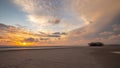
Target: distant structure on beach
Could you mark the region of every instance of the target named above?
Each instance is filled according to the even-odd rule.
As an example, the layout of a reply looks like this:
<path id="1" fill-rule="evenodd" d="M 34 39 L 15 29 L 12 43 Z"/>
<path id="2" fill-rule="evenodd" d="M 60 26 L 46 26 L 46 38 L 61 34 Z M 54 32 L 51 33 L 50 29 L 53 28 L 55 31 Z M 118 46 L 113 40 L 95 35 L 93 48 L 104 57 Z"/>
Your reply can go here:
<path id="1" fill-rule="evenodd" d="M 87 44 L 90 46 L 103 46 L 105 45 L 101 42 L 92 42 Z"/>

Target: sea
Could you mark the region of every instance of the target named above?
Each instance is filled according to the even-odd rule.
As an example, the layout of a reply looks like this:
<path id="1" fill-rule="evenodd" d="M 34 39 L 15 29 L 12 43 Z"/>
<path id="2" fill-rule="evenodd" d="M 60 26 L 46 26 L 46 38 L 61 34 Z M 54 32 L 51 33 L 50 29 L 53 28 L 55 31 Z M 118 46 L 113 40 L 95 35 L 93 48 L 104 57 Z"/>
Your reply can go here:
<path id="1" fill-rule="evenodd" d="M 75 47 L 79 47 L 77 46 L 0 46 L 0 51 L 7 51 L 20 50 L 35 50 L 39 49 L 37 50 L 42 49 L 53 49 L 64 48 L 68 48 L 73 47 L 71 48 Z"/>

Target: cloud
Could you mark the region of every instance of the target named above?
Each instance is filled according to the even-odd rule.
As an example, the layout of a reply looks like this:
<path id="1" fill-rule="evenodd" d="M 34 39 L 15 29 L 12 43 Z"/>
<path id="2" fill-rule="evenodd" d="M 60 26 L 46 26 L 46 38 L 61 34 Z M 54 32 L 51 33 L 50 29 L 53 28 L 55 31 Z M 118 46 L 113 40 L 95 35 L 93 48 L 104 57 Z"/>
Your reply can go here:
<path id="1" fill-rule="evenodd" d="M 60 23 L 60 20 L 56 18 L 52 19 L 54 20 L 49 21 L 49 23 L 58 24 Z"/>
<path id="2" fill-rule="evenodd" d="M 113 35 L 109 37 L 109 40 L 120 40 L 120 34 L 116 35 Z"/>
<path id="3" fill-rule="evenodd" d="M 75 16 L 77 15 L 72 11 L 70 7 L 69 6 L 71 5 L 69 5 L 71 1 L 65 0 L 14 0 L 15 3 L 20 6 L 23 10 L 23 11 L 27 13 L 28 20 L 33 24 L 35 24 L 38 28 L 39 29 L 43 30 L 44 31 L 48 31 L 48 30 L 53 32 L 58 31 L 69 31 L 78 27 L 80 27 L 85 25 L 87 25 L 83 23 L 87 21 L 86 20 L 80 17 L 79 18 Z M 68 27 L 64 26 L 66 25 L 70 26 Z M 60 30 L 58 30 L 54 29 L 56 28 Z"/>
<path id="4" fill-rule="evenodd" d="M 100 33 L 100 35 L 111 35 L 115 32 L 107 32 L 103 31 L 105 32 Z"/>
<path id="5" fill-rule="evenodd" d="M 8 26 L 4 24 L 0 23 L 0 28 L 2 28 L 6 27 L 7 29 Z"/>
<path id="6" fill-rule="evenodd" d="M 49 40 L 49 38 L 40 38 L 40 40 Z"/>
<path id="7" fill-rule="evenodd" d="M 112 26 L 114 31 L 120 31 L 120 24 L 118 25 L 119 24 L 115 24 Z"/>
<path id="8" fill-rule="evenodd" d="M 120 38 L 119 40 L 119 34 L 120 34 L 119 30 L 114 30 L 119 28 L 119 23 L 118 19 L 116 23 L 115 24 L 116 19 L 117 18 L 113 19 L 112 24 L 111 22 L 108 24 L 100 27 L 95 23 L 96 25 L 93 24 L 93 23 L 85 27 L 74 30 L 69 33 L 68 37 L 69 43 L 71 41 L 73 42 L 69 44 L 77 44 L 75 45 L 80 44 L 86 44 L 90 42 L 93 42 L 98 41 L 110 44 L 111 43 L 112 44 L 113 43 L 117 43 L 115 44 L 119 43 Z M 119 16 L 118 18 L 120 18 Z M 99 27 L 99 29 L 97 28 Z"/>
<path id="9" fill-rule="evenodd" d="M 119 13 L 120 9 L 120 7 L 118 6 L 120 6 L 119 2 L 120 2 L 119 0 L 92 0 L 94 1 L 88 0 L 75 0 L 77 1 L 69 0 L 14 0 L 17 5 L 21 6 L 23 10 L 27 13 L 28 13 L 28 19 L 32 22 L 45 26 L 45 24 L 47 25 L 51 23 L 55 23 L 56 19 L 57 19 L 62 23 L 61 19 L 62 21 L 63 19 L 67 20 L 74 19 L 77 25 L 78 24 L 78 25 L 82 22 L 78 20 L 81 20 L 83 21 L 83 23 L 87 23 L 92 21 L 93 22 L 97 22 L 103 19 L 106 21 L 108 20 L 110 21 L 115 15 L 115 14 Z M 67 22 L 68 24 L 71 22 Z M 105 18 L 107 17 L 108 19 Z M 51 21 L 53 22 L 48 22 Z M 77 23 L 78 21 L 79 23 Z M 109 8 L 110 7 L 112 8 Z"/>
<path id="10" fill-rule="evenodd" d="M 7 25 L 0 23 L 0 29 L 1 33 L 14 32 L 18 29 L 17 28 L 13 26 L 9 25 Z"/>
<path id="11" fill-rule="evenodd" d="M 67 35 L 67 33 L 63 32 L 55 32 L 51 34 L 55 35 Z"/>
<path id="12" fill-rule="evenodd" d="M 36 45 L 40 45 L 40 43 L 44 44 L 49 43 L 43 40 L 47 40 L 52 42 L 51 43 L 55 42 L 56 44 L 56 41 L 60 40 L 64 40 L 66 35 L 68 34 L 64 32 L 60 32 L 50 33 L 49 34 L 44 32 L 39 31 L 38 33 L 34 33 L 34 31 L 31 31 L 27 29 L 23 28 L 24 27 L 20 25 L 18 26 L 13 26 L 0 23 L 0 32 L 1 30 L 0 35 L 0 43 L 4 43 L 6 46 L 6 44 L 13 45 L 22 45 L 23 42 L 30 43 L 28 44 L 32 43 L 36 43 Z"/>
<path id="13" fill-rule="evenodd" d="M 120 1 L 118 0 L 92 0 L 94 1 L 88 0 L 79 0 L 73 1 L 71 0 L 70 7 L 73 11 L 78 17 L 79 18 L 83 17 L 82 18 L 89 24 L 87 25 L 71 31 L 69 33 L 68 40 L 69 40 L 68 42 L 72 41 L 72 44 L 83 44 L 84 41 L 84 44 L 88 43 L 92 41 L 100 41 L 109 43 L 109 42 L 113 43 L 111 42 L 113 41 L 108 39 L 112 36 L 118 35 L 119 34 L 118 30 L 119 32 L 119 25 L 120 17 L 119 16 L 120 12 L 119 14 L 120 8 L 120 3 L 119 5 Z M 119 39 L 114 39 L 114 42 L 117 41 L 119 41 Z M 118 25 L 116 27 L 114 24 Z M 115 27 L 111 26 L 114 25 L 114 26 Z M 115 42 L 117 43 L 119 42 Z"/>
<path id="14" fill-rule="evenodd" d="M 109 15 L 110 17 L 107 18 L 109 18 L 119 12 L 120 10 L 120 6 L 119 8 L 120 4 L 119 5 L 120 1 L 118 0 L 113 0 L 115 1 L 111 0 L 92 0 L 94 1 L 88 0 L 77 0 L 75 1 L 71 0 L 71 4 L 70 4 L 74 12 L 78 14 L 78 16 L 83 16 L 84 17 L 90 21 L 98 21 L 99 20 L 105 16 Z M 110 7 L 112 8 L 109 8 Z"/>
<path id="15" fill-rule="evenodd" d="M 59 23 L 62 16 L 63 15 L 58 12 L 61 12 L 62 9 L 64 12 L 63 8 L 64 10 L 63 5 L 64 5 L 62 1 L 58 0 L 14 0 L 16 4 L 21 6 L 24 12 L 25 11 L 27 14 L 28 12 L 28 18 L 31 22 L 35 23 L 40 24 L 40 25 L 53 23 L 54 24 Z"/>
<path id="16" fill-rule="evenodd" d="M 29 36 L 34 37 L 36 37 L 36 34 L 27 29 L 26 29 L 21 26 L 22 27 L 18 26 L 20 27 L 8 25 L 0 23 L 0 32 L 1 30 L 0 34 L 1 40 L 2 42 L 6 42 L 7 44 L 7 41 L 12 41 L 10 42 L 15 44 L 16 42 L 20 42 L 24 40 L 26 38 L 31 37 Z"/>
<path id="17" fill-rule="evenodd" d="M 62 36 L 58 35 L 48 35 L 48 37 L 53 37 L 58 38 Z"/>
<path id="18" fill-rule="evenodd" d="M 26 42 L 33 42 L 37 41 L 33 38 L 28 38 L 23 40 Z"/>
<path id="19" fill-rule="evenodd" d="M 74 44 L 87 43 L 92 41 L 96 41 L 111 42 L 113 38 L 115 41 L 119 41 L 117 37 L 119 37 L 119 28 L 120 26 L 118 25 L 119 21 L 114 18 L 119 18 L 118 16 L 120 13 L 120 0 L 91 0 L 69 0 L 15 0 L 15 3 L 20 6 L 23 10 L 23 11 L 27 13 L 28 20 L 34 24 L 38 25 L 39 28 L 37 28 L 42 30 L 40 31 L 54 31 L 50 34 L 44 33 L 45 32 L 40 32 L 40 34 L 35 34 L 38 36 L 52 38 L 62 37 L 62 35 L 60 32 L 68 32 L 67 35 L 67 41 L 64 41 L 64 43 L 69 44 Z M 118 22 L 117 24 L 115 23 Z M 64 34 L 66 33 L 62 33 Z M 115 24 L 117 25 L 114 25 Z M 114 26 L 111 26 L 112 25 Z M 53 33 L 54 32 L 56 33 Z"/>

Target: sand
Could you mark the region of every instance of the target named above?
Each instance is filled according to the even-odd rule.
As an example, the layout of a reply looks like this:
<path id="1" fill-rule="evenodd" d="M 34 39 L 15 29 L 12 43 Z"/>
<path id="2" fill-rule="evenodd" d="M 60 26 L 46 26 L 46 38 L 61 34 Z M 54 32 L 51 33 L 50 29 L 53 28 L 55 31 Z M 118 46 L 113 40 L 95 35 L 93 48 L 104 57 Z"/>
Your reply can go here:
<path id="1" fill-rule="evenodd" d="M 114 57 L 112 57 L 108 59 L 107 58 L 108 56 L 107 54 L 104 58 L 103 56 L 105 55 L 106 51 L 108 55 L 110 50 L 111 52 L 111 48 L 97 47 L 71 47 L 65 48 L 61 47 L 63 48 L 53 48 L 43 49 L 31 50 L 33 49 L 27 50 L 21 50 L 5 51 L 0 51 L 0 68 L 109 68 L 109 65 L 112 68 L 109 64 L 107 66 L 106 63 L 107 65 L 107 61 L 108 60 Z M 112 62 L 112 61 L 113 60 L 109 61 L 111 64 L 120 62 L 120 61 L 117 62 L 115 61 Z M 118 57 L 120 57 L 120 55 L 118 55 L 114 58 L 118 58 L 116 59 L 119 60 L 120 60 Z M 113 65 L 113 67 L 117 66 L 116 68 L 120 68 L 118 63 L 118 66 L 117 65 Z M 113 55 L 115 55 L 117 54 L 109 53 Z M 103 51 L 106 50 L 103 54 L 102 50 Z M 112 50 L 116 50 L 115 48 L 113 49 Z M 119 48 L 118 50 L 120 50 Z"/>

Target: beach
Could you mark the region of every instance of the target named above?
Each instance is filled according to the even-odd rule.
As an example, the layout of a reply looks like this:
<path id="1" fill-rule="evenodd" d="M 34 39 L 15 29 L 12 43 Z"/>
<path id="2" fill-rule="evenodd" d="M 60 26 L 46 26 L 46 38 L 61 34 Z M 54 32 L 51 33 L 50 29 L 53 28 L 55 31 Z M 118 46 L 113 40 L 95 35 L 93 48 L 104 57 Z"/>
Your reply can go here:
<path id="1" fill-rule="evenodd" d="M 71 47 L 67 46 L 69 47 L 49 47 L 44 48 L 44 47 L 40 49 L 41 48 L 31 49 L 24 49 L 2 50 L 0 52 L 0 68 L 120 68 L 120 64 L 119 66 L 120 60 L 120 46 L 111 46 L 97 47 L 93 47 L 83 46 L 85 47 L 79 46 Z"/>

